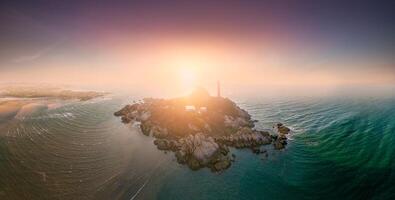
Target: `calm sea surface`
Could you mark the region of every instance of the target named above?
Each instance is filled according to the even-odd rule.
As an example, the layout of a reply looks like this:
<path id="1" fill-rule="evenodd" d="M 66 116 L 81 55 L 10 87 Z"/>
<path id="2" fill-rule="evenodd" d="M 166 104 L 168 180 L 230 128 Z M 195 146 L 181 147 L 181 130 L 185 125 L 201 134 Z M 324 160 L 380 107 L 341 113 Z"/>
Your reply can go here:
<path id="1" fill-rule="evenodd" d="M 8 121 L 6 126 L 0 126 L 0 199 L 173 199 L 373 199 L 395 199 L 395 98 L 360 98 L 298 99 L 290 100 L 272 99 L 239 101 L 238 104 L 258 120 L 257 128 L 270 129 L 274 122 L 283 122 L 295 131 L 285 151 L 273 151 L 271 145 L 263 147 L 269 151 L 268 158 L 255 155 L 249 150 L 232 150 L 236 157 L 236 162 L 226 171 L 220 174 L 215 174 L 207 170 L 192 171 L 187 167 L 177 164 L 173 154 L 160 151 L 153 145 L 153 139 L 140 134 L 135 126 L 121 124 L 120 119 L 113 116 L 113 112 L 128 103 L 123 97 L 70 103 L 62 107 L 50 110 L 43 110 L 21 120 Z"/>

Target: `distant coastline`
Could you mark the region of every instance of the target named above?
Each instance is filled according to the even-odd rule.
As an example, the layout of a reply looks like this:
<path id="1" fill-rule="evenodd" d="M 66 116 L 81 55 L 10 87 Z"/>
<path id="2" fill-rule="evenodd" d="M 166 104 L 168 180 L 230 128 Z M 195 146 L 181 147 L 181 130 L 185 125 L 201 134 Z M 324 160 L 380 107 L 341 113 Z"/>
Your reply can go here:
<path id="1" fill-rule="evenodd" d="M 103 92 L 87 91 L 80 91 L 67 89 L 63 89 L 58 87 L 34 86 L 4 86 L 0 88 L 0 98 L 14 97 L 15 98 L 50 98 L 66 100 L 72 100 L 76 99 L 79 100 L 84 101 L 103 96 L 107 94 Z"/>
<path id="2" fill-rule="evenodd" d="M 59 88 L 57 87 L 35 86 L 2 86 L 0 89 L 0 122 L 14 119 L 19 118 L 23 118 L 39 110 L 52 109 L 59 107 L 66 101 L 87 101 L 95 98 L 102 97 L 109 93 L 90 91 L 79 91 Z"/>

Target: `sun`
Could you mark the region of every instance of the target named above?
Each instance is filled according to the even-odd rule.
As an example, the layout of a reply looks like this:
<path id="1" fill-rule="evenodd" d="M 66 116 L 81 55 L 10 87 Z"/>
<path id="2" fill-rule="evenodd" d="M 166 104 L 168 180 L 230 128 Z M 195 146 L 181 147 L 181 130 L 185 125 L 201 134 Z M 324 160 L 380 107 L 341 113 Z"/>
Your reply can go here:
<path id="1" fill-rule="evenodd" d="M 181 68 L 180 71 L 180 75 L 183 82 L 191 82 L 195 81 L 196 77 L 196 75 L 193 69 L 191 68 Z"/>
<path id="2" fill-rule="evenodd" d="M 184 89 L 191 90 L 196 86 L 196 82 L 197 76 L 196 71 L 194 68 L 190 67 L 183 67 L 179 69 L 179 74 L 181 83 Z"/>

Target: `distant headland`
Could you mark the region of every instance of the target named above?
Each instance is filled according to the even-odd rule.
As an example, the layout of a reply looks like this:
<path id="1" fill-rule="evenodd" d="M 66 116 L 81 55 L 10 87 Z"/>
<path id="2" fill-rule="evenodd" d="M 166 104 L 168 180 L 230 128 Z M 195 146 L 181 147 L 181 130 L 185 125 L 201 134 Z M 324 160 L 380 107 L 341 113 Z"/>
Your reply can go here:
<path id="1" fill-rule="evenodd" d="M 113 115 L 121 117 L 123 123 L 139 122 L 141 130 L 144 135 L 155 137 L 154 143 L 159 150 L 170 151 L 174 152 L 178 162 L 186 165 L 193 170 L 207 167 L 214 171 L 222 171 L 230 167 L 231 163 L 235 160 L 235 154 L 229 155 L 229 147 L 240 148 L 250 148 L 254 154 L 262 154 L 267 158 L 268 152 L 260 147 L 264 145 L 274 144 L 274 149 L 283 149 L 287 143 L 287 135 L 291 130 L 279 122 L 273 126 L 275 135 L 265 131 L 253 129 L 255 122 L 247 112 L 239 107 L 230 99 L 221 97 L 218 89 L 217 96 L 210 96 L 207 91 L 202 88 L 197 88 L 189 95 L 184 97 L 169 99 L 162 99 L 146 98 L 139 102 L 127 105 Z"/>
<path id="2" fill-rule="evenodd" d="M 78 100 L 85 101 L 106 95 L 107 93 L 102 92 L 90 91 L 79 91 L 67 89 L 63 89 L 58 87 L 40 86 L 35 85 L 33 86 L 27 86 L 25 85 L 21 86 L 19 85 L 15 86 L 6 86 L 0 87 L 0 98 L 44 98 L 48 99 L 53 98 L 53 99 L 72 100 Z"/>
<path id="3" fill-rule="evenodd" d="M 11 120 L 17 118 L 23 118 L 37 111 L 42 110 L 51 109 L 59 107 L 66 101 L 87 101 L 95 98 L 102 97 L 108 94 L 103 92 L 88 91 L 65 89 L 59 87 L 55 87 L 35 85 L 22 85 L 15 84 L 11 85 L 0 85 L 0 122 Z"/>

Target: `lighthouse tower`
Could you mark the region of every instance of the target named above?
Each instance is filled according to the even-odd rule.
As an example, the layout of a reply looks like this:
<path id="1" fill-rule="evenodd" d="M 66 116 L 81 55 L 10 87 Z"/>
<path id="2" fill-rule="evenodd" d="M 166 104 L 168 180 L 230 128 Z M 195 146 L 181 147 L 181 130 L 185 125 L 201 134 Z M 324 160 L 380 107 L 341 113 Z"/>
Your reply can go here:
<path id="1" fill-rule="evenodd" d="M 220 83 L 221 82 L 217 81 L 217 97 L 221 97 L 221 92 Z"/>

